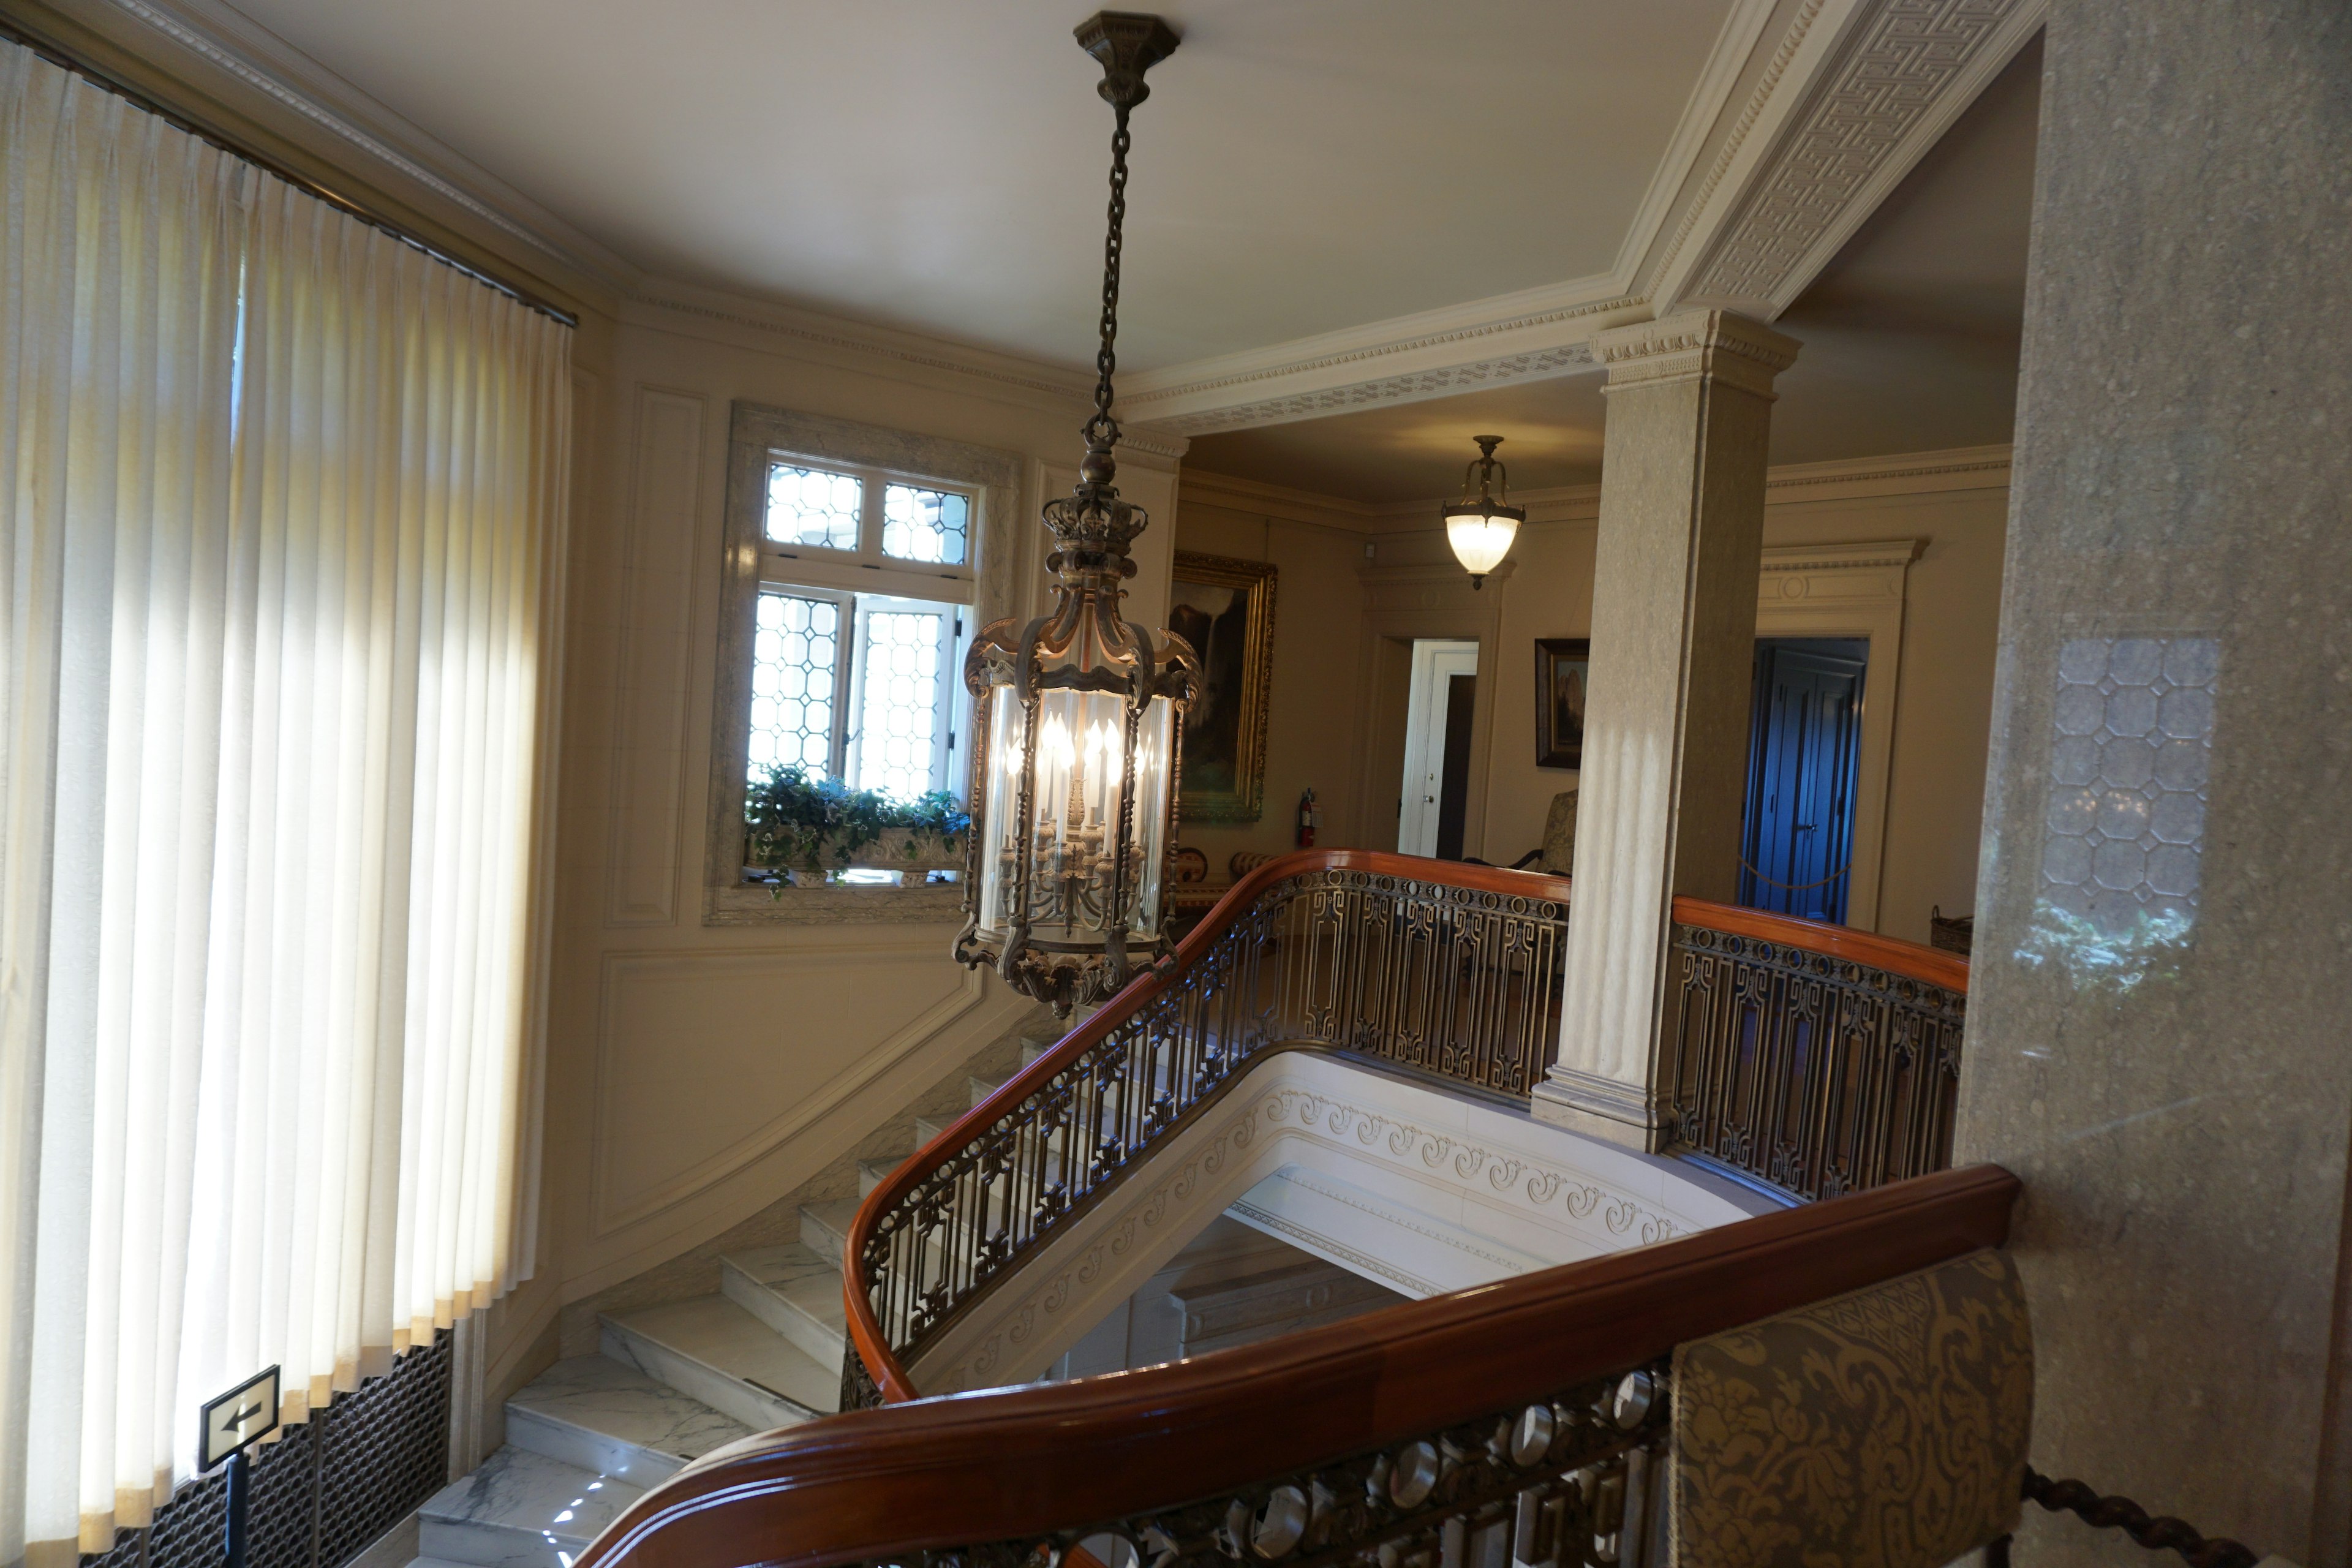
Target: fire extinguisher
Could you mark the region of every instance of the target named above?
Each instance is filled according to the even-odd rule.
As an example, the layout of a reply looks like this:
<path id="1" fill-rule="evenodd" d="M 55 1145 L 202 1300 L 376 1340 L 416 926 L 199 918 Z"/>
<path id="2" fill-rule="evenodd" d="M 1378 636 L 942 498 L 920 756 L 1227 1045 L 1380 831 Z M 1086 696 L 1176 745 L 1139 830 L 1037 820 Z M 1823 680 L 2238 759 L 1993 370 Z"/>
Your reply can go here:
<path id="1" fill-rule="evenodd" d="M 1304 790 L 1298 805 L 1296 839 L 1297 848 L 1309 848 L 1315 847 L 1317 827 L 1319 818 L 1315 792 L 1311 786 Z"/>

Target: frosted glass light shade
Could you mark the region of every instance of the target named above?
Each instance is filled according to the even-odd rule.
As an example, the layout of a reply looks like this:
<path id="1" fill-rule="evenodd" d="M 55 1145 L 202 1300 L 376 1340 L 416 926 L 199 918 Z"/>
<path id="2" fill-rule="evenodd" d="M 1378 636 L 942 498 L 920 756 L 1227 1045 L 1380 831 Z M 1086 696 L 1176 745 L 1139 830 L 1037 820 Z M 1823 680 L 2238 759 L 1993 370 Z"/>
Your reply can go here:
<path id="1" fill-rule="evenodd" d="M 1492 572 L 1507 555 L 1525 512 L 1521 509 L 1493 507 L 1483 509 L 1448 508 L 1445 521 L 1449 544 L 1465 569 L 1476 580 Z"/>

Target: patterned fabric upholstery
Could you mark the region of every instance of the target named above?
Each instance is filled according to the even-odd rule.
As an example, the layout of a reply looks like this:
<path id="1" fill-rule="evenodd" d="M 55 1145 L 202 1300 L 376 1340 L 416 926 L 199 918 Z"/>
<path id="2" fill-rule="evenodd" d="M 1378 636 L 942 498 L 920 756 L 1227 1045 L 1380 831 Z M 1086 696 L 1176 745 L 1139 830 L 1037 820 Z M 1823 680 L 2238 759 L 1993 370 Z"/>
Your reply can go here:
<path id="1" fill-rule="evenodd" d="M 2007 1254 L 1990 1250 L 1678 1348 L 1675 1355 L 1673 1533 L 1677 1568 L 1937 1568 L 2016 1527 L 2031 1419 L 2032 1387 L 2031 1332 L 2022 1290 Z"/>

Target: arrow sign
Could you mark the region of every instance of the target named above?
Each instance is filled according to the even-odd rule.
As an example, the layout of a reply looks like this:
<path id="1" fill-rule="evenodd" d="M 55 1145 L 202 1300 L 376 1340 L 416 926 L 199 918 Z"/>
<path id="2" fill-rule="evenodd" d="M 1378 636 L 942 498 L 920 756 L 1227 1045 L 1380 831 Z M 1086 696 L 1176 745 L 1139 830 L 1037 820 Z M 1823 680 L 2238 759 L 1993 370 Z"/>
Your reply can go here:
<path id="1" fill-rule="evenodd" d="M 279 1368 L 273 1366 L 203 1405 L 198 1469 L 207 1471 L 277 1428 L 280 1405 Z"/>

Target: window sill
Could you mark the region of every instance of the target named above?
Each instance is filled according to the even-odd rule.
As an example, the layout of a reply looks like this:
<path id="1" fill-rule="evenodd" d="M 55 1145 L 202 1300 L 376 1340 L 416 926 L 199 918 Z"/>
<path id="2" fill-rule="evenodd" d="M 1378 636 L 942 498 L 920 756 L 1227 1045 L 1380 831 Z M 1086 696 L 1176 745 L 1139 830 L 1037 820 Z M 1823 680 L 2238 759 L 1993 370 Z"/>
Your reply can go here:
<path id="1" fill-rule="evenodd" d="M 916 886 L 876 886 L 773 887 L 747 883 L 708 889 L 704 923 L 712 926 L 836 923 L 957 923 L 962 920 L 962 885 L 931 882 Z"/>

